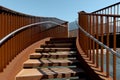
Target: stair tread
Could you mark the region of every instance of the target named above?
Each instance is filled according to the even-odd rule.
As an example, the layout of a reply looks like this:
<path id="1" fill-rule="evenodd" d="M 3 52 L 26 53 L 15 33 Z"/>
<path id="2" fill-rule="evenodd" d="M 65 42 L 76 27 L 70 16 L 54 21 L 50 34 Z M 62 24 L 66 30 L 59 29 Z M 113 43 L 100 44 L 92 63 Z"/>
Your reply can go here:
<path id="1" fill-rule="evenodd" d="M 40 63 L 38 64 L 43 63 L 69 63 L 78 62 L 78 60 L 74 60 L 62 59 L 39 59 L 41 60 L 35 59 L 29 59 L 25 62 L 24 63 L 24 64 L 31 63 L 35 64 L 33 63 Z"/>
<path id="2" fill-rule="evenodd" d="M 76 48 L 36 48 L 36 50 L 35 48 L 36 52 L 40 52 L 49 51 L 47 52 L 56 51 L 54 52 L 59 51 L 67 51 L 76 50 Z"/>
<path id="3" fill-rule="evenodd" d="M 59 43 L 54 43 L 52 44 L 42 44 L 45 45 L 58 45 L 62 46 L 67 45 L 74 45 L 74 43 L 65 43 L 57 44 Z"/>
<path id="4" fill-rule="evenodd" d="M 76 39 L 77 38 L 51 38 L 50 41 L 46 41 L 47 44 L 60 43 L 58 44 L 62 43 L 60 44 L 67 43 L 75 43 Z"/>
<path id="5" fill-rule="evenodd" d="M 55 43 L 60 44 L 66 44 L 71 43 L 75 43 L 75 41 L 47 41 L 44 43 L 49 44 L 57 44 Z"/>
<path id="6" fill-rule="evenodd" d="M 67 58 L 76 57 L 77 56 L 76 52 L 52 52 L 50 53 L 36 53 L 30 54 L 30 59 L 34 59 L 47 58 L 52 58 L 56 59 L 61 58 Z"/>
<path id="7" fill-rule="evenodd" d="M 24 69 L 15 77 L 18 78 L 20 79 L 19 80 L 21 79 L 19 78 L 23 79 L 28 80 L 29 80 L 31 76 L 33 78 L 34 76 L 34 80 L 38 80 L 43 78 L 47 78 L 45 79 L 50 78 L 57 78 L 70 77 L 74 76 L 78 73 L 83 73 L 85 72 L 81 69 L 75 68 L 43 68 L 39 69 Z"/>
<path id="8" fill-rule="evenodd" d="M 38 49 L 76 49 L 74 48 L 35 48 Z"/>
<path id="9" fill-rule="evenodd" d="M 59 38 L 52 38 L 49 40 L 55 40 L 66 39 L 76 39 L 76 37 L 67 37 L 61 38 L 63 37 Z"/>
<path id="10" fill-rule="evenodd" d="M 34 53 L 29 55 L 32 56 L 52 56 L 53 55 L 60 56 L 64 55 L 62 56 L 73 55 L 77 55 L 74 53 L 66 52 L 60 53 L 62 52 L 58 53 Z"/>
<path id="11" fill-rule="evenodd" d="M 75 36 L 74 38 L 51 38 L 50 41 L 75 41 L 76 40 Z"/>
<path id="12" fill-rule="evenodd" d="M 43 44 L 45 45 L 41 45 L 41 47 L 45 48 L 49 47 L 47 48 L 52 48 L 50 47 L 55 48 L 68 48 L 75 47 L 74 44 Z"/>
<path id="13" fill-rule="evenodd" d="M 65 51 L 67 52 L 56 52 L 44 53 L 33 53 L 29 55 L 75 55 L 76 53 L 77 52 L 72 53 L 68 51 L 69 52 Z"/>
<path id="14" fill-rule="evenodd" d="M 67 66 L 74 63 L 78 63 L 79 61 L 78 60 L 74 60 L 73 58 L 73 60 L 63 59 L 39 59 L 41 60 L 35 59 L 30 59 L 25 62 L 24 63 L 24 67 L 37 67 L 41 66 L 39 67 L 48 66 Z"/>

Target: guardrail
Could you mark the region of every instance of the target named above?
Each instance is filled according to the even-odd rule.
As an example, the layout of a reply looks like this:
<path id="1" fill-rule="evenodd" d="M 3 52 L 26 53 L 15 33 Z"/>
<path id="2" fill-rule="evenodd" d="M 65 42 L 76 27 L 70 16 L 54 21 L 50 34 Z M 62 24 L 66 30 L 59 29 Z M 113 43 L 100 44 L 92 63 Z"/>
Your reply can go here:
<path id="1" fill-rule="evenodd" d="M 104 8 L 97 10 L 91 13 L 98 14 L 108 14 L 119 15 L 120 11 L 120 2 L 113 4 Z"/>
<path id="2" fill-rule="evenodd" d="M 42 21 L 44 22 L 39 22 L 27 25 L 20 28 L 10 33 L 6 36 L 0 40 L 0 46 L 2 46 L 2 44 L 3 44 L 11 38 L 18 34 L 19 32 L 23 31 L 32 27 L 36 27 L 36 25 L 39 25 L 49 23 L 58 25 L 63 27 L 67 27 L 64 25 L 60 24 L 56 22 L 50 21 Z M 44 31 L 43 29 L 42 33 Z M 53 28 L 53 27 L 52 26 L 52 28 Z M 48 27 L 48 29 L 49 29 L 49 28 Z"/>
<path id="3" fill-rule="evenodd" d="M 104 44 L 97 39 L 87 32 L 79 25 L 77 21 L 76 20 L 76 25 L 78 25 L 80 30 L 88 37 L 101 46 L 105 49 L 106 49 L 114 55 L 116 55 L 119 59 L 120 57 L 120 53 L 116 51 L 115 51 Z"/>
<path id="4" fill-rule="evenodd" d="M 117 65 L 116 63 L 117 57 L 120 57 L 120 54 L 116 52 L 116 43 L 117 45 L 116 39 L 116 35 L 118 27 L 120 22 L 117 21 L 120 20 L 120 15 L 104 14 L 100 14 L 86 13 L 83 11 L 79 13 L 79 20 L 78 22 L 81 27 L 80 26 L 79 35 L 79 39 L 80 39 L 79 43 L 89 59 L 90 62 L 91 60 L 93 65 L 94 63 L 96 66 L 96 68 L 100 68 L 101 73 L 102 72 L 104 72 L 107 74 L 104 76 L 109 77 L 110 77 L 110 60 L 111 62 L 110 57 L 110 53 L 113 53 L 112 59 L 113 65 L 112 63 L 113 69 L 112 68 L 113 72 L 113 80 L 116 80 L 117 76 L 116 78 L 117 73 L 116 69 Z M 109 48 L 110 43 L 111 44 L 113 44 L 113 50 Z M 109 38 L 109 37 L 111 33 L 112 31 L 113 38 Z M 104 35 L 106 36 L 106 40 L 105 41 Z M 102 44 L 105 43 L 106 43 L 106 45 Z M 105 63 L 107 64 L 104 64 Z"/>
<path id="5" fill-rule="evenodd" d="M 68 25 L 66 21 L 63 21 L 56 18 L 42 17 L 33 16 L 16 12 L 0 6 L 0 71 L 1 73 L 4 69 L 20 52 L 33 43 L 39 40 L 43 39 L 47 37 L 68 37 Z"/>

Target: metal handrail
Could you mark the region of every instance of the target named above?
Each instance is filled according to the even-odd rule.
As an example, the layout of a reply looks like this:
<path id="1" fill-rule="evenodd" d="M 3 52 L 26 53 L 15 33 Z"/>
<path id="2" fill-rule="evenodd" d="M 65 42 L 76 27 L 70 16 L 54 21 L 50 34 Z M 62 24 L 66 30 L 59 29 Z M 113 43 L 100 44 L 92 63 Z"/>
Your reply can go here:
<path id="1" fill-rule="evenodd" d="M 78 23 L 78 21 L 76 21 L 76 23 L 79 27 L 80 30 L 88 37 L 103 47 L 109 51 L 113 54 L 117 56 L 119 59 L 120 57 L 120 53 L 117 51 L 113 51 L 115 50 L 111 49 L 107 46 L 98 40 L 90 34 L 83 29 Z"/>
<path id="2" fill-rule="evenodd" d="M 32 27 L 33 26 L 42 24 L 49 23 L 59 25 L 65 27 L 65 25 L 62 25 L 56 22 L 52 21 L 42 21 L 44 22 L 39 22 L 30 24 L 22 27 L 18 29 L 13 31 L 13 32 L 10 33 L 0 40 L 0 46 L 2 46 L 2 44 L 6 42 L 8 40 L 13 37 L 18 33 L 19 33 L 19 32 Z"/>

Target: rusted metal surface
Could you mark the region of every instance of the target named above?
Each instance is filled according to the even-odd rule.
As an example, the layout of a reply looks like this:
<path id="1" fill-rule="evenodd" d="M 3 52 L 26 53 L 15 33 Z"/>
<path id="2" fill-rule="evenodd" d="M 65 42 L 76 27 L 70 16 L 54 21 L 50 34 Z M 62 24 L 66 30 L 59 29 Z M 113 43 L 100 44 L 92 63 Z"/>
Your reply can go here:
<path id="1" fill-rule="evenodd" d="M 16 56 L 10 63 L 7 67 L 7 68 L 4 69 L 4 72 L 1 72 L 0 75 L 0 80 L 15 80 L 15 76 L 16 76 L 18 72 L 21 72 L 19 71 L 23 69 L 23 63 L 27 60 L 28 60 L 30 54 L 34 53 L 36 48 L 39 47 L 41 46 L 39 45 L 45 44 L 45 41 L 49 41 L 50 40 L 50 36 L 49 38 L 46 38 L 36 42 L 26 48 L 27 49 L 22 50 L 22 52 L 18 53 L 20 54 Z"/>
<path id="2" fill-rule="evenodd" d="M 78 29 L 73 29 L 75 30 L 70 30 L 69 33 L 69 37 L 77 37 L 78 31 Z"/>
<path id="3" fill-rule="evenodd" d="M 108 7 L 101 9 L 97 11 L 91 13 L 87 13 L 83 11 L 79 13 L 79 17 L 78 22 L 81 27 L 87 32 L 92 35 L 92 37 L 96 38 L 98 40 L 103 44 L 105 44 L 109 49 L 110 44 L 113 44 L 113 50 L 116 51 L 116 43 L 117 45 L 116 38 L 116 34 L 119 34 L 120 32 L 120 15 L 119 10 L 120 2 L 118 3 L 117 3 Z M 101 74 L 102 72 L 106 73 L 105 77 L 110 77 L 110 60 L 111 62 L 110 57 L 111 52 L 107 49 L 103 47 L 99 44 L 91 39 L 92 38 L 87 38 L 87 37 L 80 29 L 79 31 L 79 43 L 81 46 L 81 47 L 86 54 L 86 55 L 88 58 L 88 60 L 92 62 L 92 64 L 96 65 L 96 68 L 100 68 Z M 117 66 L 116 61 L 116 56 L 118 55 L 113 53 L 113 58 L 111 58 L 113 63 L 112 68 L 113 66 L 112 72 L 113 70 L 113 77 L 112 75 L 113 80 L 117 80 L 117 79 L 116 75 L 117 77 L 116 64 Z M 114 38 L 110 38 L 110 35 L 114 36 L 112 37 Z M 102 36 L 106 36 L 106 40 L 104 37 Z M 112 41 L 114 42 L 111 42 Z M 107 64 L 104 64 L 105 63 Z"/>
<path id="4" fill-rule="evenodd" d="M 19 54 L 17 53 L 19 53 L 27 47 L 33 43 L 44 38 L 49 37 L 68 37 L 68 26 L 67 22 L 56 18 L 44 17 L 33 16 L 25 14 L 24 14 L 10 10 L 1 6 L 0 7 L 0 40 L 4 40 L 2 41 L 0 41 L 1 42 L 0 49 L 0 71 L 4 71 L 3 70 L 12 59 L 15 59 L 13 58 Z M 34 25 L 30 25 L 29 28 L 24 29 L 22 29 L 24 25 L 24 28 L 25 28 L 26 25 L 32 24 L 35 23 L 40 23 L 40 24 Z M 13 32 L 14 30 L 15 34 L 11 34 L 11 36 L 7 37 L 6 40 L 4 39 L 3 38 L 12 32 Z M 53 23 L 48 22 L 44 24 L 41 24 L 41 23 L 46 21 L 50 21 Z M 18 30 L 20 31 L 17 31 Z M 18 32 L 15 32 L 16 31 Z M 2 43 L 3 42 L 5 43 Z"/>

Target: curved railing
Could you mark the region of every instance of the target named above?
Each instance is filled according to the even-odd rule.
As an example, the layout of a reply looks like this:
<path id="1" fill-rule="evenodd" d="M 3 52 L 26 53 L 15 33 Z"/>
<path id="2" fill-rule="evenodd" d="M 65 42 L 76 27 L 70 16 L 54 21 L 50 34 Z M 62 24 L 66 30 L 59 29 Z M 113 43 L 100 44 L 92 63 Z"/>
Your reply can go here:
<path id="1" fill-rule="evenodd" d="M 101 42 L 93 36 L 87 32 L 79 25 L 77 21 L 76 20 L 76 25 L 80 27 L 79 28 L 87 37 L 91 39 L 95 42 L 101 46 L 105 49 L 107 50 L 114 55 L 116 55 L 119 59 L 120 57 L 120 53 L 119 52 L 112 49 L 106 45 Z"/>
<path id="2" fill-rule="evenodd" d="M 0 7 L 0 72 L 2 72 L 7 65 L 23 50 L 30 45 L 39 40 L 43 39 L 47 37 L 68 37 L 68 26 L 67 22 L 56 18 L 44 17 L 33 16 L 13 11 L 9 9 L 5 8 L 1 6 Z"/>
<path id="3" fill-rule="evenodd" d="M 42 21 L 44 22 L 39 22 L 27 25 L 20 28 L 10 33 L 6 36 L 0 40 L 0 46 L 2 46 L 2 44 L 3 44 L 11 38 L 15 36 L 17 34 L 23 31 L 32 27 L 35 27 L 37 25 L 45 24 L 49 23 L 57 25 L 64 27 L 67 27 L 64 25 L 60 24 L 56 22 L 50 21 Z"/>
<path id="4" fill-rule="evenodd" d="M 119 79 L 119 69 L 117 65 L 118 62 L 120 57 L 120 53 L 117 52 L 117 47 L 119 44 L 119 34 L 117 34 L 119 30 L 118 31 L 120 24 L 119 26 L 120 15 L 104 14 L 100 14 L 86 13 L 83 11 L 79 13 L 79 19 L 78 24 L 82 27 L 79 27 L 79 43 L 87 58 L 87 62 L 91 62 L 92 65 L 90 65 L 92 68 L 94 64 L 94 69 L 97 69 L 97 73 L 100 72 L 99 76 L 100 75 L 101 75 L 107 78 L 110 78 L 110 76 L 115 80 Z M 114 54 L 109 54 L 112 53 Z M 103 74 L 104 73 L 106 74 Z"/>
<path id="5" fill-rule="evenodd" d="M 42 21 L 44 22 L 39 22 L 24 26 L 14 31 L 7 35 L 3 38 L 0 41 L 0 58 L 1 56 L 0 60 L 1 58 L 0 62 L 1 64 L 0 63 L 1 71 L 2 71 L 9 62 L 24 49 L 28 46 L 37 41 L 43 39 L 47 37 L 67 37 L 67 29 L 66 25 L 57 23 L 52 21 Z M 44 24 L 48 24 L 46 23 L 53 24 L 57 25 L 50 28 L 46 28 L 46 29 L 44 28 L 44 30 L 42 30 L 39 29 L 42 29 L 44 27 L 38 25 Z M 41 30 L 40 31 L 37 31 L 39 30 Z"/>

